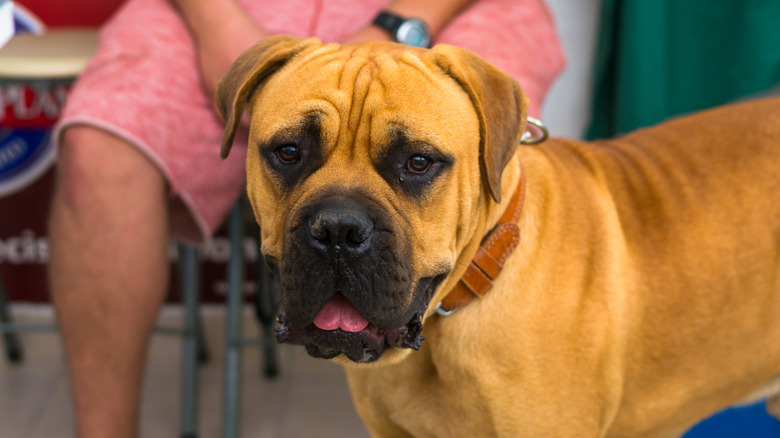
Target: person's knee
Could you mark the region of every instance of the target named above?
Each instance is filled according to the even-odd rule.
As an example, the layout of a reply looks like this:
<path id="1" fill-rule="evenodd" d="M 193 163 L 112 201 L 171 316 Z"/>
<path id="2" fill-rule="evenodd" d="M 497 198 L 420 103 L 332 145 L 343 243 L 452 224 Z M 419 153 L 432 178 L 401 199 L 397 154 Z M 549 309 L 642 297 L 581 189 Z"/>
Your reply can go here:
<path id="1" fill-rule="evenodd" d="M 106 132 L 87 126 L 75 126 L 66 129 L 63 133 L 57 166 L 57 202 L 62 202 L 73 208 L 95 208 L 100 204 L 119 202 L 131 194 L 136 193 L 151 197 L 159 197 L 163 195 L 165 187 L 165 180 L 159 169 L 137 148 L 123 140 Z"/>

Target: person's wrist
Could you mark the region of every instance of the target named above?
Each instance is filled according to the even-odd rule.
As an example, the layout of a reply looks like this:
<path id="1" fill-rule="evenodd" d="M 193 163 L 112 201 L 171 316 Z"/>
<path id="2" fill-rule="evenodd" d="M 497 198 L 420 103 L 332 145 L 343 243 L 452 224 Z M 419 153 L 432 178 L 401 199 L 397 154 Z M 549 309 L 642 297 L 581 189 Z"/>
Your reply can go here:
<path id="1" fill-rule="evenodd" d="M 392 35 L 386 30 L 374 24 L 370 24 L 372 25 L 367 26 L 363 31 L 364 36 L 370 37 L 370 40 L 383 41 L 393 41 L 394 39 Z"/>
<path id="2" fill-rule="evenodd" d="M 393 39 L 389 33 L 383 29 L 373 24 L 362 28 L 358 31 L 342 40 L 341 43 L 344 44 L 354 43 L 368 41 L 393 41 Z"/>

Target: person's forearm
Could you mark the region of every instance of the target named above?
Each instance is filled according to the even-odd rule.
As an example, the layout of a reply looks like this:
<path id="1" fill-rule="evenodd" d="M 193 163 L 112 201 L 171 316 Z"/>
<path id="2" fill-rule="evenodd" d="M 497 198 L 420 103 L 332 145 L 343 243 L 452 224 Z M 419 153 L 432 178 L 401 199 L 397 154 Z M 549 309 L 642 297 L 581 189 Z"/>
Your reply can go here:
<path id="1" fill-rule="evenodd" d="M 172 5 L 177 9 L 187 25 L 196 39 L 202 39 L 215 29 L 229 28 L 234 20 L 246 20 L 246 14 L 240 6 L 235 0 L 169 0 Z"/>
<path id="2" fill-rule="evenodd" d="M 212 24 L 221 22 L 221 15 L 223 15 L 226 9 L 237 7 L 236 3 L 232 0 L 168 0 L 172 5 L 177 8 L 181 16 L 190 27 L 194 29 L 199 29 Z"/>
<path id="3" fill-rule="evenodd" d="M 187 26 L 193 38 L 194 47 L 197 57 L 198 70 L 204 91 L 209 98 L 213 98 L 218 81 L 228 70 L 230 66 L 243 51 L 265 38 L 269 36 L 267 30 L 249 16 L 236 0 L 168 0 L 178 12 Z"/>
<path id="4" fill-rule="evenodd" d="M 435 36 L 454 18 L 474 0 L 394 0 L 385 9 L 407 18 L 418 18 L 423 20 L 428 26 L 433 36 Z"/>

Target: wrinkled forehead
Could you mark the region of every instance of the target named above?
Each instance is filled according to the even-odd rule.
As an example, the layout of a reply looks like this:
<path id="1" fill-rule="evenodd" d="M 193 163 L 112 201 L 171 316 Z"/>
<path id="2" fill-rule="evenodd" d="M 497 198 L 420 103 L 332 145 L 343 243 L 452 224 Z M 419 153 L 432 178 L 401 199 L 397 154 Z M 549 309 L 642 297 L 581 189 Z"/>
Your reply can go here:
<path id="1" fill-rule="evenodd" d="M 473 135 L 477 125 L 476 113 L 466 92 L 434 64 L 425 60 L 425 51 L 395 44 L 376 43 L 353 46 L 326 45 L 310 53 L 300 55 L 269 78 L 255 100 L 253 111 L 262 111 L 262 117 L 254 117 L 252 131 L 258 136 L 304 119 L 308 114 L 316 113 L 330 119 L 343 130 L 355 129 L 359 126 L 370 127 L 372 136 L 381 135 L 379 131 L 387 131 L 388 127 L 397 126 L 415 132 L 438 132 L 446 125 L 449 135 L 459 136 Z"/>

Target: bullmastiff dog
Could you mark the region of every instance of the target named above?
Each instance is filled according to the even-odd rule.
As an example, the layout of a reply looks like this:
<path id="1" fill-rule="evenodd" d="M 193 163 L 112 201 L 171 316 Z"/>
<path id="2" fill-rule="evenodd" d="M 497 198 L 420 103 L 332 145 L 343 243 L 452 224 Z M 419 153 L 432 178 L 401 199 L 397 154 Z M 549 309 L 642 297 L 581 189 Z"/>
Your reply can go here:
<path id="1" fill-rule="evenodd" d="M 356 408 L 373 436 L 503 437 L 674 437 L 719 409 L 772 395 L 780 382 L 780 100 L 761 100 L 708 111 L 610 140 L 590 143 L 555 138 L 534 146 L 523 145 L 528 102 L 515 80 L 466 50 L 441 44 L 428 51 L 384 42 L 343 46 L 281 36 L 263 40 L 239 57 L 217 90 L 218 106 L 227 124 L 221 151 L 226 156 L 246 109 L 251 114 L 246 168 L 249 196 L 262 233 L 262 253 L 280 283 L 279 341 L 303 345 L 311 356 L 333 359 L 345 366 Z"/>

